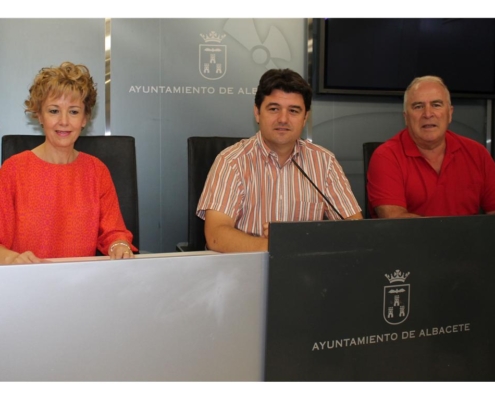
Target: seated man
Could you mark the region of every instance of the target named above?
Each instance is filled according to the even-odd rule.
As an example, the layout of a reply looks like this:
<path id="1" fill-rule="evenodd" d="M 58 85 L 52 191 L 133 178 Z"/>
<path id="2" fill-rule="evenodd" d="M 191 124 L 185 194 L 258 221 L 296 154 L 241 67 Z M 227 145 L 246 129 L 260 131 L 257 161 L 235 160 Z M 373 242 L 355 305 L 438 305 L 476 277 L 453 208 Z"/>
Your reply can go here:
<path id="1" fill-rule="evenodd" d="M 312 93 L 310 86 L 300 75 L 288 69 L 282 70 L 271 69 L 261 77 L 255 98 L 254 115 L 259 126 L 259 132 L 249 139 L 245 139 L 221 152 L 217 157 L 210 171 L 197 208 L 197 215 L 205 220 L 205 235 L 208 248 L 221 252 L 268 251 L 268 223 L 276 221 L 303 221 L 322 220 L 325 214 L 328 219 L 362 219 L 361 211 L 341 167 L 331 152 L 310 142 L 300 139 L 310 109 Z M 333 205 L 327 202 L 297 167 L 295 163 L 299 165 Z M 332 205 L 338 212 L 333 211 Z"/>
<path id="2" fill-rule="evenodd" d="M 404 96 L 404 113 L 406 128 L 377 148 L 373 154 L 369 164 L 367 189 L 371 216 L 383 218 L 405 218 L 427 216 L 477 215 L 481 210 L 489 214 L 495 213 L 495 163 L 484 146 L 470 139 L 456 134 L 448 130 L 453 112 L 447 87 L 439 77 L 425 76 L 413 80 L 406 90 Z"/>

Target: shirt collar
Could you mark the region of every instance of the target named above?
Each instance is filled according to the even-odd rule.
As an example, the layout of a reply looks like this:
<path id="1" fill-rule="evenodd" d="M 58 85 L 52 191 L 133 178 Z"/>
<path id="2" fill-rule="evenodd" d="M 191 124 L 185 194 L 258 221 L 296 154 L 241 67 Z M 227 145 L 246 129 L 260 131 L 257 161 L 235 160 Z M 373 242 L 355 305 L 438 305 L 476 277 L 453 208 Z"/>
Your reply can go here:
<path id="1" fill-rule="evenodd" d="M 460 142 L 459 141 L 457 137 L 452 132 L 447 130 L 446 135 L 446 152 L 449 153 L 453 153 L 461 148 Z"/>
<path id="2" fill-rule="evenodd" d="M 262 137 L 260 130 L 256 134 L 256 142 L 261 152 L 262 157 L 266 160 L 272 159 L 278 161 L 278 155 L 267 146 Z M 298 155 L 306 145 L 305 141 L 301 139 L 298 139 L 295 145 L 292 153 L 287 162 L 287 163 Z"/>
<path id="3" fill-rule="evenodd" d="M 417 146 L 411 137 L 409 132 L 407 128 L 402 131 L 402 141 L 404 149 L 406 156 L 413 157 L 422 157 Z M 452 153 L 456 151 L 460 148 L 460 144 L 456 137 L 451 131 L 447 130 L 446 133 L 446 153 Z"/>
<path id="4" fill-rule="evenodd" d="M 407 128 L 402 131 L 402 133 L 401 138 L 406 156 L 413 157 L 422 157 L 422 156 L 417 146 L 411 137 L 409 132 Z"/>

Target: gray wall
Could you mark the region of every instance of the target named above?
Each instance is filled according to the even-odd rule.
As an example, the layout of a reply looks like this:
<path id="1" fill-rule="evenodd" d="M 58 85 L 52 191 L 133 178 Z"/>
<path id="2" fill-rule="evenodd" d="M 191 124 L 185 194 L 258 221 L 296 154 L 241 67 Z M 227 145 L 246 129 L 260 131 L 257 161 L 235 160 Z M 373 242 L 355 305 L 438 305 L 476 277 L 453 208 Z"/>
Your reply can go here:
<path id="1" fill-rule="evenodd" d="M 307 20 L 300 19 L 112 19 L 111 40 L 111 134 L 136 136 L 137 150 L 141 249 L 150 252 L 174 251 L 176 243 L 187 240 L 187 138 L 191 136 L 251 136 L 257 129 L 253 116 L 254 91 L 261 75 L 269 68 L 292 68 L 307 77 Z M 42 132 L 23 112 L 23 104 L 33 77 L 42 66 L 57 65 L 66 60 L 87 64 L 100 89 L 94 121 L 83 134 L 102 135 L 105 131 L 104 55 L 105 23 L 104 19 L 0 19 L 0 135 L 15 133 L 33 134 Z M 315 97 L 310 126 L 305 135 L 334 152 L 345 170 L 360 204 L 364 204 L 364 184 L 361 143 L 368 141 L 384 141 L 403 128 L 402 99 L 394 97 L 343 96 L 328 95 Z M 453 99 L 454 113 L 452 130 L 485 143 L 485 101 Z M 206 43 L 200 35 L 207 35 L 212 31 L 224 36 L 220 43 L 209 43 L 222 50 L 216 53 L 222 61 L 222 74 L 200 72 L 200 61 L 204 64 Z"/>
<path id="2" fill-rule="evenodd" d="M 98 92 L 97 105 L 94 110 L 92 122 L 84 129 L 84 134 L 91 135 L 104 134 L 105 122 L 104 99 L 105 78 L 104 49 L 105 28 L 103 19 L 0 19 L 0 136 L 7 134 L 42 134 L 39 124 L 24 114 L 24 102 L 28 96 L 30 87 L 35 76 L 41 68 L 60 64 L 65 61 L 87 65 L 97 85 Z"/>

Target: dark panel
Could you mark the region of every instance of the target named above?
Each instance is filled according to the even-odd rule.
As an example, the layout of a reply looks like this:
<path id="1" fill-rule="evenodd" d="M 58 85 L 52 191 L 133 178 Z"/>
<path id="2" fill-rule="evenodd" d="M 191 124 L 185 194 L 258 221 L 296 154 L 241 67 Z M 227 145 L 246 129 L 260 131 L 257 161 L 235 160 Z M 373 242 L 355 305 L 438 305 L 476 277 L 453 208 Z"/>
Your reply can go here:
<path id="1" fill-rule="evenodd" d="M 494 312 L 495 308 L 493 254 L 491 243 L 495 229 L 495 218 L 491 216 L 475 216 L 400 220 L 333 221 L 298 223 L 275 223 L 270 225 L 269 248 L 270 252 L 265 380 L 334 381 L 452 381 L 491 381 L 495 379 Z M 397 270 L 408 277 L 403 281 L 390 282 L 386 275 L 392 276 Z"/>
<path id="2" fill-rule="evenodd" d="M 320 27 L 315 39 L 320 49 L 318 71 L 319 93 L 401 94 L 415 77 L 425 75 L 436 75 L 442 77 L 453 95 L 481 98 L 492 98 L 495 94 L 495 19 L 443 18 L 343 18 L 328 18 L 320 21 Z"/>

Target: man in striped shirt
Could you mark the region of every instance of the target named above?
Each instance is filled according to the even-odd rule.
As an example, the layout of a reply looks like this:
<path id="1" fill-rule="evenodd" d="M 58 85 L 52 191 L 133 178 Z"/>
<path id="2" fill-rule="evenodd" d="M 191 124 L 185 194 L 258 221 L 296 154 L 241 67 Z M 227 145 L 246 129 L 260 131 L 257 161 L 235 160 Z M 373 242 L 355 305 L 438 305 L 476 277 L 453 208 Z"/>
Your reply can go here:
<path id="1" fill-rule="evenodd" d="M 361 210 L 351 190 L 350 185 L 333 153 L 322 147 L 300 139 L 311 106 L 312 90 L 308 83 L 297 73 L 288 69 L 281 70 L 273 69 L 268 71 L 261 77 L 255 98 L 254 115 L 259 126 L 259 132 L 249 139 L 245 139 L 221 152 L 217 157 L 210 171 L 197 208 L 197 215 L 205 220 L 205 237 L 209 249 L 221 252 L 267 251 L 269 222 L 282 221 L 306 221 L 323 220 L 325 215 L 329 220 L 344 219 L 362 219 Z M 308 178 L 324 193 L 326 200 L 311 183 Z M 305 172 L 307 177 L 298 169 L 297 164 Z"/>

